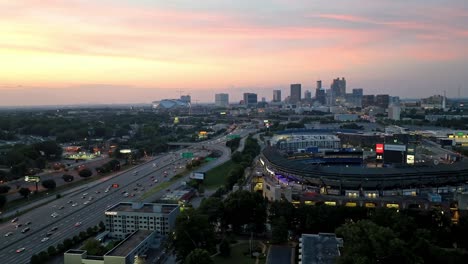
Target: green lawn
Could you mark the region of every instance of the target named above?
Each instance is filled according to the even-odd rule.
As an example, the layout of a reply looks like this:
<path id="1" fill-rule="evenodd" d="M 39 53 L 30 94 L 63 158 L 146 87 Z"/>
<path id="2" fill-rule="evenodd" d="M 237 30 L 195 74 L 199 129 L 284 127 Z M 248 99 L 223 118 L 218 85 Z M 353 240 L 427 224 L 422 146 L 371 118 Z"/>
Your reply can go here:
<path id="1" fill-rule="evenodd" d="M 250 259 L 249 254 L 244 255 L 244 253 L 249 252 L 249 244 L 250 243 L 247 242 L 239 244 L 232 246 L 231 247 L 231 256 L 227 258 L 226 258 L 219 256 L 219 255 L 213 258 L 214 263 L 218 264 L 240 264 L 238 263 L 247 264 L 255 264 L 256 262 L 256 258 L 251 258 Z M 265 257 L 261 257 L 259 261 L 259 263 L 265 263 L 266 259 Z M 258 246 L 259 247 L 261 247 L 259 243 L 254 242 L 254 248 Z"/>
<path id="2" fill-rule="evenodd" d="M 210 170 L 206 173 L 204 182 L 203 183 L 204 187 L 209 189 L 216 188 L 217 188 L 224 185 L 226 181 L 228 174 L 231 169 L 236 164 L 232 161 L 230 160 Z"/>

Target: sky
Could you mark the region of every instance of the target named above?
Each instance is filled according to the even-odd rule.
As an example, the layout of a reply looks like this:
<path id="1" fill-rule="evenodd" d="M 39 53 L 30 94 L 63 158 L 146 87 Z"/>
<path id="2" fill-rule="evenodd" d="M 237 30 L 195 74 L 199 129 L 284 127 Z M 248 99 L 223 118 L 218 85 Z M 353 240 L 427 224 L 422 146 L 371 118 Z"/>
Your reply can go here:
<path id="1" fill-rule="evenodd" d="M 180 0 L 23 0 L 0 0 L 0 106 L 99 103 L 147 103 L 165 98 L 177 98 L 181 94 L 190 94 L 195 102 L 213 102 L 215 93 L 228 92 L 232 102 L 239 101 L 243 92 L 255 92 L 271 101 L 273 89 L 281 89 L 284 97 L 289 95 L 289 84 L 301 82 L 303 91 L 315 89 L 316 80 L 321 80 L 327 89 L 335 77 L 346 77 L 348 92 L 353 88 L 363 88 L 365 94 L 388 94 L 405 98 L 426 97 L 446 91 L 448 97 L 468 96 L 468 1 L 464 0 L 205 0 L 184 1 Z"/>

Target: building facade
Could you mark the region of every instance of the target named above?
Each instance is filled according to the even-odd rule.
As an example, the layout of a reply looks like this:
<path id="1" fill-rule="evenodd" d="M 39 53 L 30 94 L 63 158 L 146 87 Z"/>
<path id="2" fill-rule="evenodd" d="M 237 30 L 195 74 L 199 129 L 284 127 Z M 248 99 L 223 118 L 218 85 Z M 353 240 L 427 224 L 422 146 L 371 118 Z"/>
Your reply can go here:
<path id="1" fill-rule="evenodd" d="M 297 103 L 301 101 L 301 84 L 291 84 L 290 89 L 290 96 L 289 103 L 293 104 Z"/>
<path id="2" fill-rule="evenodd" d="M 309 147 L 316 147 L 322 149 L 336 149 L 341 147 L 341 141 L 337 136 L 333 135 L 326 135 L 305 134 L 301 135 L 286 135 L 276 136 L 271 139 L 271 144 L 276 146 L 279 149 L 287 151 L 296 151 L 300 149 L 305 149 Z"/>
<path id="3" fill-rule="evenodd" d="M 334 97 L 336 98 L 339 97 L 345 97 L 346 93 L 346 81 L 344 77 L 343 78 L 339 79 L 341 78 L 334 79 L 331 85 L 331 89 Z"/>
<path id="4" fill-rule="evenodd" d="M 253 93 L 244 93 L 243 96 L 244 105 L 246 105 L 248 107 L 252 107 L 256 106 L 258 101 L 257 98 L 257 94 Z"/>
<path id="5" fill-rule="evenodd" d="M 215 105 L 221 107 L 227 107 L 229 104 L 229 94 L 223 93 L 219 93 L 221 94 L 215 94 Z"/>
<path id="6" fill-rule="evenodd" d="M 273 90 L 273 102 L 281 102 L 281 90 Z"/>
<path id="7" fill-rule="evenodd" d="M 128 235 L 138 230 L 147 230 L 154 231 L 158 234 L 165 235 L 169 234 L 174 227 L 176 218 L 179 213 L 179 206 L 175 204 L 137 203 L 126 202 L 122 202 L 113 206 L 105 211 L 105 220 L 106 230 L 110 232 L 108 236 L 116 238 L 124 238 Z"/>

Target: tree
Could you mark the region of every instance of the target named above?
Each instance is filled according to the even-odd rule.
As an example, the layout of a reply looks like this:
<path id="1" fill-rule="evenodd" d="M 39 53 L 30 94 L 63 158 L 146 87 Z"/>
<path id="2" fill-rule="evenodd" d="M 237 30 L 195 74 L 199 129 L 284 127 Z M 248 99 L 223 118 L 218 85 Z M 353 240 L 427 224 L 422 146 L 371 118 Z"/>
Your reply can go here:
<path id="1" fill-rule="evenodd" d="M 83 249 L 87 251 L 89 255 L 93 255 L 100 256 L 104 255 L 106 252 L 105 246 L 104 248 L 99 241 L 93 238 L 91 238 L 86 241 L 83 246 Z"/>
<path id="2" fill-rule="evenodd" d="M 195 248 L 185 259 L 185 264 L 212 264 L 214 263 L 210 256 L 208 251 L 204 250 L 205 249 Z"/>
<path id="3" fill-rule="evenodd" d="M 72 182 L 74 180 L 74 176 L 68 174 L 64 174 L 62 177 L 62 179 L 66 182 Z"/>
<path id="4" fill-rule="evenodd" d="M 216 223 L 216 222 L 220 221 L 223 215 L 223 211 L 224 209 L 222 200 L 219 198 L 214 197 L 211 197 L 203 199 L 198 210 L 200 213 L 208 216 L 208 220 L 212 223 Z"/>
<path id="5" fill-rule="evenodd" d="M 220 244 L 219 247 L 220 255 L 224 257 L 229 257 L 231 253 L 231 250 L 229 241 L 227 239 L 223 239 Z"/>
<path id="6" fill-rule="evenodd" d="M 4 208 L 3 207 L 7 202 L 7 198 L 5 196 L 1 195 L 0 196 L 0 208 Z"/>
<path id="7" fill-rule="evenodd" d="M 31 191 L 29 188 L 21 188 L 19 191 L 20 195 L 21 195 L 25 198 L 26 198 L 30 195 Z"/>
<path id="8" fill-rule="evenodd" d="M 275 220 L 281 218 L 279 217 L 284 217 L 286 223 L 288 223 L 288 227 L 292 229 L 294 226 L 296 211 L 292 203 L 282 200 L 284 201 L 275 201 L 269 204 L 269 212 L 268 217 L 270 222 L 272 222 Z"/>
<path id="9" fill-rule="evenodd" d="M 46 180 L 42 181 L 42 186 L 47 189 L 50 190 L 52 190 L 56 188 L 56 184 L 55 180 L 51 179 Z"/>
<path id="10" fill-rule="evenodd" d="M 0 188 L 0 194 L 3 194 L 8 193 L 11 188 L 10 186 L 6 185 L 1 185 Z"/>
<path id="11" fill-rule="evenodd" d="M 43 263 L 38 255 L 35 254 L 31 256 L 30 263 L 33 264 L 39 264 Z"/>
<path id="12" fill-rule="evenodd" d="M 57 251 L 55 247 L 53 246 L 49 246 L 47 251 L 50 256 L 52 256 L 58 253 L 57 252 Z"/>
<path id="13" fill-rule="evenodd" d="M 258 232 L 263 232 L 265 227 L 266 217 L 266 203 L 261 194 L 256 192 L 254 193 L 247 191 L 241 191 L 241 190 L 230 194 L 224 201 L 224 222 L 231 225 L 235 233 L 236 232 L 240 232 L 242 227 L 250 223 L 253 228 L 251 231 Z"/>
<path id="14" fill-rule="evenodd" d="M 421 259 L 418 258 L 410 251 L 409 246 L 406 242 L 398 238 L 395 232 L 389 228 L 380 226 L 369 220 L 361 220 L 355 223 L 348 223 L 340 227 L 336 231 L 337 235 L 344 238 L 343 239 L 346 245 L 343 250 L 343 254 L 338 263 L 422 263 Z"/>
<path id="15" fill-rule="evenodd" d="M 173 242 L 173 246 L 176 252 L 177 258 L 179 260 L 184 260 L 190 252 L 197 248 L 204 248 L 211 252 L 214 252 L 216 244 L 213 226 L 209 222 L 207 216 L 203 215 L 192 209 L 189 209 L 184 211 L 177 217 L 175 227 L 175 237 Z"/>
<path id="16" fill-rule="evenodd" d="M 272 243 L 274 244 L 278 244 L 286 242 L 288 238 L 288 226 L 285 217 L 282 216 L 277 219 L 275 219 L 272 223 Z"/>
<path id="17" fill-rule="evenodd" d="M 63 242 L 63 243 L 65 250 L 70 249 L 73 245 L 73 243 L 71 239 L 65 239 Z"/>
<path id="18" fill-rule="evenodd" d="M 104 230 L 105 229 L 105 225 L 101 220 L 99 223 L 99 225 L 98 225 L 100 230 Z"/>
<path id="19" fill-rule="evenodd" d="M 79 176 L 86 178 L 92 176 L 92 171 L 86 168 L 79 171 Z"/>
<path id="20" fill-rule="evenodd" d="M 39 254 L 40 261 L 43 263 L 47 263 L 47 262 L 49 259 L 49 254 L 45 251 L 41 251 Z"/>

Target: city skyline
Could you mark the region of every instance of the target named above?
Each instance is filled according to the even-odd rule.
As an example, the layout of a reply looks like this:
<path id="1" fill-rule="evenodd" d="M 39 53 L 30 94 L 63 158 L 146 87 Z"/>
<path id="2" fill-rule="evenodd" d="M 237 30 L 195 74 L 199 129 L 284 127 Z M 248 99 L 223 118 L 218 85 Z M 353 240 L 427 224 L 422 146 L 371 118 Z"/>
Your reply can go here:
<path id="1" fill-rule="evenodd" d="M 468 9 L 464 1 L 378 1 L 296 1 L 293 5 L 286 1 L 211 1 L 198 2 L 192 1 L 101 1 L 97 3 L 82 1 L 32 1 L 0 2 L 0 14 L 4 18 L 0 23 L 0 59 L 4 63 L 0 75 L 0 106 L 103 103 L 146 103 L 165 98 L 177 98 L 182 94 L 191 94 L 193 101 L 214 102 L 214 93 L 229 93 L 231 102 L 239 101 L 246 92 L 258 93 L 259 98 L 272 99 L 272 91 L 280 89 L 287 97 L 290 84 L 301 83 L 303 90 L 315 91 L 316 80 L 323 80 L 323 88 L 329 88 L 335 77 L 346 77 L 348 91 L 358 87 L 364 89 L 364 94 L 387 94 L 403 97 L 425 97 L 447 91 L 447 97 L 457 97 L 460 88 L 462 97 L 467 97 L 468 39 Z"/>

